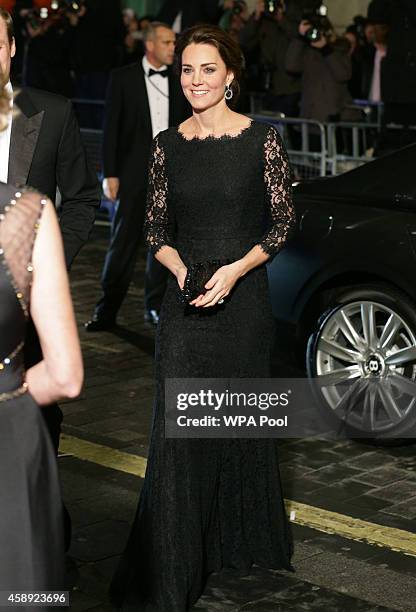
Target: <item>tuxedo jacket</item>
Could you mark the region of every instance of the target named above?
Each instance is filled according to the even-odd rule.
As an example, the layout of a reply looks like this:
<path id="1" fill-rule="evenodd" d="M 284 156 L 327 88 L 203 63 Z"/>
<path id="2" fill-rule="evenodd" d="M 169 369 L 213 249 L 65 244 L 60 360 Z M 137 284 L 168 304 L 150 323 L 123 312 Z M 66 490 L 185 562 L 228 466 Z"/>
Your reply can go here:
<path id="1" fill-rule="evenodd" d="M 170 25 L 173 25 L 175 19 L 179 12 L 182 11 L 182 30 L 186 29 L 199 23 L 205 23 L 218 24 L 222 12 L 219 6 L 218 0 L 166 0 L 159 13 L 157 19 Z"/>
<path id="2" fill-rule="evenodd" d="M 106 102 L 103 148 L 103 168 L 105 177 L 118 177 L 120 181 L 120 195 L 123 199 L 123 193 L 127 193 L 131 201 L 147 189 L 147 182 L 149 158 L 153 137 L 149 102 L 142 63 L 138 63 L 116 69 L 111 73 Z M 178 79 L 169 67 L 169 126 L 174 126 L 179 124 L 191 114 L 191 110 L 184 96 Z"/>
<path id="3" fill-rule="evenodd" d="M 18 93 L 14 101 L 17 113 L 12 122 L 9 162 L 8 183 L 19 186 L 27 185 L 46 195 L 54 202 L 58 188 L 61 195 L 61 206 L 59 210 L 60 224 L 63 238 L 66 262 L 69 268 L 75 256 L 88 238 L 94 222 L 96 209 L 100 204 L 100 190 L 96 175 L 87 159 L 76 118 L 70 101 L 63 97 L 39 90 L 25 88 Z"/>

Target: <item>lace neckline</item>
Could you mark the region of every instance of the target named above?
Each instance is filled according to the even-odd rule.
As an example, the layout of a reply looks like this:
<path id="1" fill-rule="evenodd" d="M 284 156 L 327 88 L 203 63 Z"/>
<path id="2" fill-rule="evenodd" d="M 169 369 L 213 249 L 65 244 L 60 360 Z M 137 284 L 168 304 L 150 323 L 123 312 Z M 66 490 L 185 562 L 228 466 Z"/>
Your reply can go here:
<path id="1" fill-rule="evenodd" d="M 196 142 L 217 141 L 234 140 L 238 139 L 244 135 L 251 130 L 255 122 L 251 120 L 248 126 L 244 127 L 236 134 L 232 134 L 226 133 L 220 136 L 209 135 L 209 136 L 202 138 L 196 135 L 191 138 L 187 138 L 180 130 L 178 125 L 175 129 L 177 134 L 183 141 L 187 142 L 191 142 L 198 141 Z"/>

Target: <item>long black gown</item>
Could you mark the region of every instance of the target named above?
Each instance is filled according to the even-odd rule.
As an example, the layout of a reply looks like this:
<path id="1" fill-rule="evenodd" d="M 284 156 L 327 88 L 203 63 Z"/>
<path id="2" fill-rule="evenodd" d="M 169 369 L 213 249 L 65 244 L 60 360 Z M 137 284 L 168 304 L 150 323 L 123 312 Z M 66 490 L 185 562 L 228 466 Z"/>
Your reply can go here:
<path id="1" fill-rule="evenodd" d="M 162 308 L 156 343 L 156 396 L 147 472 L 130 538 L 111 586 L 110 595 L 115 606 L 142 612 L 186 612 L 201 595 L 208 574 L 226 567 L 247 572 L 253 563 L 270 568 L 291 568 L 292 543 L 281 490 L 276 444 L 274 440 L 164 439 L 164 378 L 269 377 L 274 330 L 265 266 L 259 266 L 239 281 L 222 307 L 198 310 L 180 303 L 176 278 L 170 277 Z M 146 230 L 147 242 L 154 253 L 164 245 L 176 246 L 185 264 L 213 259 L 239 259 L 258 243 L 272 257 L 282 248 L 294 223 L 294 211 L 291 199 L 291 175 L 287 158 L 279 134 L 273 127 L 254 122 L 237 136 L 187 140 L 177 128 L 171 128 L 156 137 L 151 158 Z"/>
<path id="2" fill-rule="evenodd" d="M 33 193 L 21 193 L 0 182 L 0 469 L 0 591 L 45 590 L 63 589 L 64 573 L 62 506 L 55 454 L 39 407 L 27 391 L 24 382 L 23 352 L 25 332 L 28 315 L 30 280 L 32 273 L 31 257 L 35 236 L 36 226 L 40 219 L 43 201 L 40 195 Z"/>

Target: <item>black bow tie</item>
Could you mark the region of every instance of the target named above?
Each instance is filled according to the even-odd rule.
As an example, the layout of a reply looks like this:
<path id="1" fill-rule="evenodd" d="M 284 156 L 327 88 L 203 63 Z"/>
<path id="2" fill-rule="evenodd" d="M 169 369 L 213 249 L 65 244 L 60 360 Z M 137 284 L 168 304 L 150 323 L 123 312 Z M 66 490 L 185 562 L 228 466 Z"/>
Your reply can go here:
<path id="1" fill-rule="evenodd" d="M 150 68 L 148 73 L 148 77 L 152 77 L 154 75 L 159 75 L 163 77 L 167 77 L 168 75 L 168 69 L 160 70 L 160 71 Z"/>

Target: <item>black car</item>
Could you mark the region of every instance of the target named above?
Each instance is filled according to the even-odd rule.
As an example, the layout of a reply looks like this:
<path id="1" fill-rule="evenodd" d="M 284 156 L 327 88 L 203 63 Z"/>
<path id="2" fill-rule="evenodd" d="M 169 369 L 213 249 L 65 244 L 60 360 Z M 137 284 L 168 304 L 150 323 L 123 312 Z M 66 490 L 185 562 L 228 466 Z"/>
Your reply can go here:
<path id="1" fill-rule="evenodd" d="M 416 415 L 416 145 L 412 145 L 392 154 L 376 160 L 340 176 L 302 182 L 295 186 L 294 193 L 297 215 L 297 230 L 291 242 L 268 267 L 273 311 L 279 326 L 278 342 L 285 345 L 306 367 L 308 376 L 317 380 L 328 410 L 336 414 L 346 404 L 343 382 L 355 383 L 359 399 L 356 418 L 357 430 L 390 436 L 413 436 Z"/>

